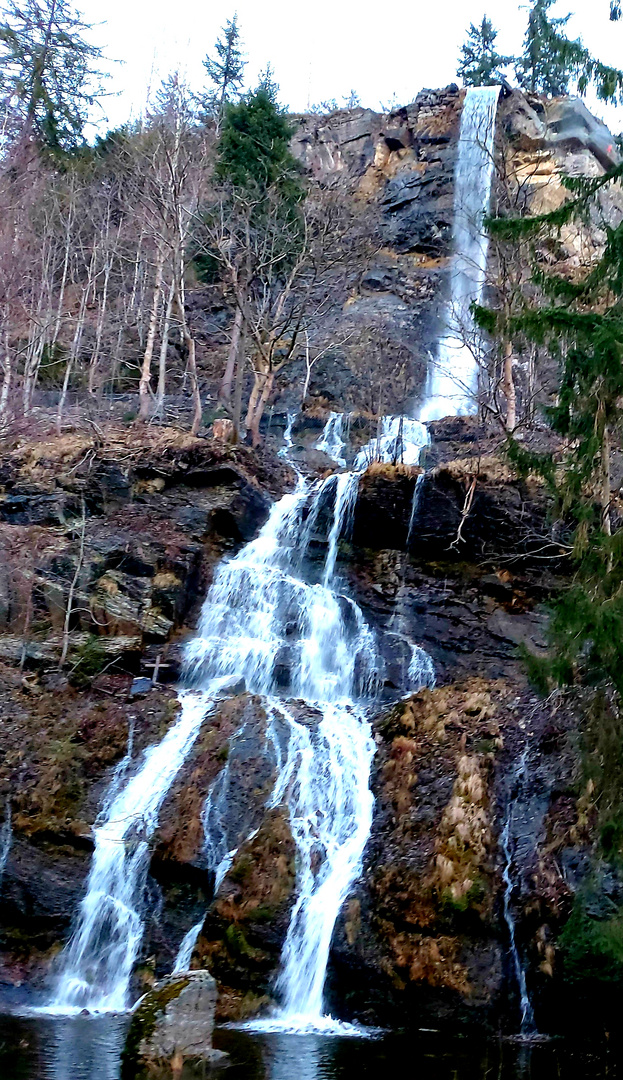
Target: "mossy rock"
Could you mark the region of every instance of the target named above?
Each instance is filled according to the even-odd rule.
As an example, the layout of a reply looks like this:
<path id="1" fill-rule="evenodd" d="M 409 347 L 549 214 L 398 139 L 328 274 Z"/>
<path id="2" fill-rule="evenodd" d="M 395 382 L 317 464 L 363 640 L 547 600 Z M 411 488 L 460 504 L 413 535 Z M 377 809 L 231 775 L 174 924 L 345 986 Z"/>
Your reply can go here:
<path id="1" fill-rule="evenodd" d="M 565 977 L 571 983 L 599 983 L 619 987 L 623 985 L 623 905 L 621 901 L 621 885 L 620 872 L 606 864 L 601 864 L 575 897 L 572 911 L 559 940 L 564 966 Z"/>
<path id="2" fill-rule="evenodd" d="M 122 1056 L 122 1080 L 132 1080 L 146 1068 L 165 1068 L 165 1074 L 173 1060 L 206 1063 L 211 1066 L 224 1064 L 227 1056 L 212 1048 L 212 1035 L 217 994 L 215 981 L 207 971 L 199 970 L 167 977 L 141 999 L 135 1008 Z"/>

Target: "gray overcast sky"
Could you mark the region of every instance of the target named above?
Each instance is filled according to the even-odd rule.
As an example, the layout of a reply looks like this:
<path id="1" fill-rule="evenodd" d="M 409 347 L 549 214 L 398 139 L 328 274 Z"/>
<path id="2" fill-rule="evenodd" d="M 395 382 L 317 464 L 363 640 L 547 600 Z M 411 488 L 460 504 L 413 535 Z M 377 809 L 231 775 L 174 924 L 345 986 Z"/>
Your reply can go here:
<path id="1" fill-rule="evenodd" d="M 168 72 L 179 67 L 193 87 L 202 85 L 202 58 L 211 48 L 225 20 L 237 10 L 248 60 L 247 80 L 252 86 L 259 70 L 271 61 L 279 84 L 281 101 L 296 112 L 324 99 L 341 98 L 356 89 L 363 104 L 377 109 L 395 99 L 400 105 L 412 101 L 421 88 L 442 86 L 454 79 L 459 49 L 470 21 L 478 22 L 486 12 L 499 30 L 499 51 L 513 53 L 519 49 L 527 18 L 526 6 L 501 0 L 394 0 L 385 7 L 382 0 L 309 0 L 304 4 L 291 0 L 241 0 L 233 4 L 203 0 L 77 0 L 87 20 L 99 24 L 93 35 L 111 58 L 124 62 L 114 66 L 109 89 L 122 91 L 120 97 L 107 99 L 105 106 L 111 127 L 142 112 L 148 95 Z M 586 46 L 604 62 L 623 67 L 623 22 L 609 22 L 609 0 L 557 0 L 554 14 L 573 12 L 568 29 L 570 36 L 581 36 Z M 623 109 L 602 108 L 595 108 L 616 132 L 623 128 Z"/>

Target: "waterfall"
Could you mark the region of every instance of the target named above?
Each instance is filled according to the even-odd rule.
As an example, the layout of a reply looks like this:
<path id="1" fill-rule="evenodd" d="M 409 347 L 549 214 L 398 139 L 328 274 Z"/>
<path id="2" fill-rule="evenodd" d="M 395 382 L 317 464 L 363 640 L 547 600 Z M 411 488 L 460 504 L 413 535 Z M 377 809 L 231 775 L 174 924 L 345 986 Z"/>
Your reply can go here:
<path id="1" fill-rule="evenodd" d="M 146 751 L 137 769 L 133 769 L 131 731 L 127 754 L 116 770 L 94 830 L 94 850 L 85 896 L 80 905 L 76 928 L 61 957 L 58 984 L 50 1010 L 55 1011 L 87 1010 L 118 1013 L 127 1007 L 130 978 L 142 941 L 144 925 L 143 900 L 150 858 L 149 842 L 157 825 L 160 807 L 192 746 L 211 704 L 210 698 L 203 693 L 187 693 L 182 696 L 181 715 L 160 742 Z"/>
<path id="2" fill-rule="evenodd" d="M 247 727 L 246 723 L 231 737 L 226 764 L 211 785 L 202 813 L 204 840 L 203 858 L 208 867 L 214 874 L 213 896 L 217 895 L 223 880 L 231 866 L 240 846 L 252 840 L 257 832 L 240 813 L 240 799 L 236 792 L 232 766 L 239 759 L 244 769 L 248 760 L 244 746 Z M 203 925 L 203 916 L 186 934 L 181 942 L 172 973 L 188 970 L 194 949 Z M 271 713 L 266 733 L 267 757 L 280 775 L 282 771 L 283 753 Z M 280 785 L 276 785 L 265 805 L 267 810 L 275 804 L 274 792 Z M 237 808 L 238 812 L 233 819 L 229 811 L 233 803 Z M 245 809 L 252 811 L 246 799 Z"/>
<path id="3" fill-rule="evenodd" d="M 205 919 L 201 918 L 185 935 L 181 943 L 172 972 L 174 975 L 188 970 L 190 966 L 191 958 Z"/>
<path id="4" fill-rule="evenodd" d="M 293 437 L 292 433 L 294 424 L 298 416 L 298 410 L 289 410 L 287 414 L 287 420 L 284 432 L 284 441 L 283 445 L 278 452 L 278 456 L 283 457 L 287 459 L 289 452 L 293 446 Z"/>
<path id="5" fill-rule="evenodd" d="M 335 461 L 340 467 L 346 467 L 346 461 L 343 454 L 345 444 L 344 431 L 345 415 L 342 413 L 330 412 L 321 436 L 314 445 L 314 449 L 322 451 Z"/>
<path id="6" fill-rule="evenodd" d="M 323 991 L 332 935 L 338 914 L 359 872 L 372 821 L 373 799 L 368 782 L 374 747 L 367 710 L 373 702 L 381 663 L 373 635 L 356 603 L 341 594 L 336 569 L 339 540 L 349 529 L 361 470 L 374 457 L 394 458 L 398 452 L 415 460 L 427 438 L 424 427 L 416 422 L 388 417 L 379 438 L 358 457 L 356 470 L 329 477 L 312 485 L 300 475 L 295 489 L 276 504 L 258 538 L 219 568 L 203 608 L 197 635 L 188 648 L 190 681 L 212 694 L 242 679 L 247 690 L 263 697 L 268 717 L 267 743 L 278 774 L 266 808 L 286 804 L 297 853 L 297 892 L 283 951 L 277 989 L 281 1004 L 277 1013 L 253 1026 L 294 1030 L 332 1027 L 335 1022 L 323 1014 Z M 206 860 L 215 872 L 217 889 L 245 837 L 230 835 L 226 814 L 232 780 L 228 761 L 206 799 L 203 818 L 206 835 Z M 310 543 L 329 510 L 323 565 L 316 570 L 305 562 Z M 189 962 L 195 940 L 193 927 L 183 941 L 176 965 Z M 231 743 L 234 754 L 240 731 Z"/>
<path id="7" fill-rule="evenodd" d="M 478 366 L 476 355 L 479 336 L 470 312 L 470 304 L 480 302 L 484 288 L 488 246 L 488 237 L 482 222 L 489 206 L 494 160 L 494 144 L 496 116 L 500 87 L 468 87 L 463 106 L 455 177 L 453 243 L 454 252 L 451 281 L 451 294 L 446 313 L 447 330 L 439 344 L 436 358 L 429 371 L 424 402 L 420 414 L 420 421 L 427 422 L 449 415 L 465 415 L 477 412 Z"/>
<path id="8" fill-rule="evenodd" d="M 13 838 L 12 827 L 11 808 L 10 801 L 7 799 L 5 810 L 5 816 L 4 821 L 0 830 L 0 888 L 7 863 Z"/>
<path id="9" fill-rule="evenodd" d="M 503 907 L 504 917 L 508 930 L 511 957 L 520 997 L 521 1023 L 520 1034 L 526 1037 L 534 1036 L 537 1032 L 532 1007 L 527 989 L 526 976 L 517 945 L 515 920 L 512 908 L 512 897 L 514 886 L 512 874 L 513 866 L 513 838 L 512 833 L 514 805 L 527 777 L 527 768 L 528 748 L 526 747 L 516 767 L 512 781 L 506 819 L 501 838 L 501 843 L 504 859 L 503 880 L 504 884 Z"/>
<path id="10" fill-rule="evenodd" d="M 353 470 L 313 485 L 299 475 L 296 488 L 276 503 L 257 538 L 218 567 L 203 607 L 198 633 L 186 649 L 186 690 L 180 695 L 181 713 L 162 740 L 134 761 L 131 745 L 113 777 L 94 828 L 94 853 L 74 932 L 62 955 L 53 1010 L 121 1011 L 128 1007 L 131 974 L 142 944 L 150 847 L 163 802 L 191 750 L 217 695 L 242 682 L 248 691 L 264 698 L 277 775 L 267 806 L 287 805 L 297 856 L 297 891 L 283 952 L 279 979 L 280 1011 L 265 1024 L 299 1030 L 331 1026 L 323 1010 L 323 991 L 332 935 L 339 912 L 360 870 L 374 810 L 368 779 L 375 748 L 368 717 L 382 664 L 373 635 L 358 606 L 341 592 L 336 566 L 340 539 L 348 529 L 360 475 L 373 460 L 415 465 L 428 438 L 423 422 L 448 413 L 472 412 L 478 369 L 461 333 L 474 333 L 468 305 L 482 296 L 487 249 L 482 220 L 490 195 L 497 88 L 480 88 L 467 91 L 462 115 L 455 189 L 454 260 L 447 332 L 440 344 L 437 368 L 429 376 L 427 400 L 419 421 L 408 417 L 383 417 L 376 437 L 357 454 Z M 344 415 L 332 413 L 317 445 L 344 467 Z M 312 534 L 328 505 L 333 505 L 323 564 L 319 570 L 305 564 Z M 218 886 L 240 846 L 251 834 L 229 840 L 226 829 L 211 858 Z M 408 673 L 412 689 L 435 682 L 431 659 L 415 645 Z M 175 963 L 188 965 L 201 924 L 187 932 Z M 204 816 L 208 845 L 220 790 L 214 786 Z M 288 414 L 284 457 L 291 446 L 295 414 Z M 516 951 L 509 890 L 507 904 L 512 944 Z"/>
<path id="11" fill-rule="evenodd" d="M 411 544 L 416 523 L 421 496 L 423 483 L 425 474 L 422 472 L 417 476 L 412 499 L 412 503 L 406 542 L 406 552 L 410 551 Z"/>
<path id="12" fill-rule="evenodd" d="M 282 1026 L 292 1029 L 323 1025 L 323 991 L 332 935 L 336 919 L 353 882 L 360 872 L 362 855 L 372 824 L 373 799 L 369 786 L 369 773 L 375 746 L 363 710 L 351 702 L 344 701 L 324 705 L 319 723 L 314 728 L 298 721 L 290 710 L 281 703 L 275 706 L 289 730 L 287 759 L 283 775 L 296 780 L 285 785 L 292 829 L 298 856 L 298 894 L 292 913 L 282 957 L 282 967 L 277 986 L 283 1002 L 280 1018 Z"/>
<path id="13" fill-rule="evenodd" d="M 350 531 L 358 490 L 358 475 L 354 472 L 340 474 L 336 478 L 336 490 L 333 520 L 328 539 L 328 545 L 323 578 L 323 585 L 326 589 L 330 584 L 334 576 L 340 537 Z"/>
<path id="14" fill-rule="evenodd" d="M 282 1018 L 290 1024 L 313 1024 L 322 1018 L 322 993 L 332 931 L 342 902 L 359 869 L 371 822 L 372 802 L 368 781 L 374 745 L 363 706 L 372 696 L 378 662 L 373 636 L 357 606 L 338 594 L 334 587 L 337 546 L 356 492 L 356 474 L 346 473 L 310 487 L 304 479 L 272 509 L 269 520 L 257 539 L 220 567 L 204 605 L 197 636 L 189 647 L 190 679 L 211 693 L 242 678 L 248 691 L 262 695 L 271 721 L 278 774 L 269 805 L 287 804 L 297 851 L 297 897 L 285 945 L 279 986 L 283 1000 Z M 217 873 L 231 862 L 237 844 L 227 834 L 220 808 L 229 780 L 226 768 L 210 793 L 204 813 L 209 855 Z M 315 521 L 332 485 L 334 504 L 321 581 L 311 584 L 303 567 L 305 512 Z M 289 673 L 285 697 L 276 665 L 287 654 Z"/>
<path id="15" fill-rule="evenodd" d="M 362 472 L 373 462 L 399 463 L 407 465 L 418 465 L 421 449 L 428 444 L 429 438 L 427 430 L 421 421 L 405 416 L 386 416 L 381 419 L 379 434 L 361 449 L 355 458 L 355 469 Z"/>

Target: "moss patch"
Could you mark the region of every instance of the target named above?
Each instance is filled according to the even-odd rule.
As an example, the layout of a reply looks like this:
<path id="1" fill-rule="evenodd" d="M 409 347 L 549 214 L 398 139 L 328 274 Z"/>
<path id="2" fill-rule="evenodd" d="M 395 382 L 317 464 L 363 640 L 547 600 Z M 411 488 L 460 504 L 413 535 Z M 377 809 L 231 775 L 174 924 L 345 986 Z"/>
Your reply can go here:
<path id="1" fill-rule="evenodd" d="M 623 906 L 617 906 L 605 897 L 599 884 L 594 881 L 576 896 L 571 915 L 559 940 L 566 979 L 573 983 L 596 981 L 600 983 L 623 985 Z"/>
<path id="2" fill-rule="evenodd" d="M 128 1032 L 122 1056 L 122 1080 L 133 1080 L 137 1069 L 141 1062 L 140 1046 L 143 1042 L 149 1040 L 155 1029 L 158 1018 L 163 1015 L 169 1003 L 177 999 L 189 983 L 188 977 L 182 977 L 168 983 L 162 987 L 147 994 L 143 1002 L 139 1004 L 134 1013 Z"/>

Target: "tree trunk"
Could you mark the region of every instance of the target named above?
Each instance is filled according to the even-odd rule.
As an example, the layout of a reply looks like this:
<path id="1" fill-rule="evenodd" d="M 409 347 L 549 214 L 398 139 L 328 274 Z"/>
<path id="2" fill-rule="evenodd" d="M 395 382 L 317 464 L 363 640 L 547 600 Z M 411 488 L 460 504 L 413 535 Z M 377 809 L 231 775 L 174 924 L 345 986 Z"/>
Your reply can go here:
<path id="1" fill-rule="evenodd" d="M 235 315 L 227 363 L 219 388 L 218 399 L 221 402 L 226 403 L 230 402 L 236 362 L 239 356 L 239 346 L 243 323 L 243 316 L 241 307 L 237 304 Z"/>
<path id="2" fill-rule="evenodd" d="M 202 414 L 202 408 L 198 382 L 196 363 L 195 341 L 190 334 L 186 326 L 185 329 L 185 339 L 188 350 L 188 363 L 191 377 L 191 381 L 193 401 L 193 418 L 191 428 L 191 435 L 196 436 L 201 424 Z"/>
<path id="3" fill-rule="evenodd" d="M 242 407 L 242 395 L 244 378 L 245 360 L 245 351 L 246 335 L 244 325 L 239 338 L 234 398 L 233 424 L 234 426 L 234 443 L 239 442 L 240 438 L 241 417 Z"/>
<path id="4" fill-rule="evenodd" d="M 89 367 L 88 386 L 88 394 L 92 396 L 95 392 L 95 383 L 102 341 L 105 316 L 106 316 L 108 295 L 111 267 L 111 260 L 108 256 L 105 269 L 104 286 L 98 313 L 95 347 L 91 359 Z"/>
<path id="5" fill-rule="evenodd" d="M 306 373 L 301 398 L 301 407 L 303 407 L 305 403 L 309 389 L 312 367 L 312 362 L 310 359 L 309 336 L 307 331 L 305 331 L 305 355 Z"/>
<path id="6" fill-rule="evenodd" d="M 4 419 L 8 411 L 9 395 L 11 387 L 12 375 L 12 360 L 10 352 L 8 330 L 5 335 L 4 360 L 4 373 L 2 387 L 0 394 L 0 417 Z"/>
<path id="7" fill-rule="evenodd" d="M 254 382 L 249 399 L 245 422 L 245 426 L 248 430 L 251 428 L 255 411 L 260 395 L 261 380 L 266 376 L 256 370 L 254 372 Z"/>
<path id="8" fill-rule="evenodd" d="M 187 360 L 190 377 L 193 403 L 193 416 L 190 435 L 196 436 L 201 423 L 202 409 L 197 375 L 195 342 L 188 328 L 185 314 L 181 278 L 178 274 L 175 284 L 175 302 L 178 314 L 183 339 L 187 349 L 188 356 Z"/>
<path id="9" fill-rule="evenodd" d="M 152 359 L 159 312 L 163 278 L 164 252 L 159 250 L 157 258 L 156 274 L 151 312 L 145 349 L 141 371 L 139 386 L 139 410 L 138 419 L 144 423 L 149 418 L 150 406 L 150 395 L 151 363 Z"/>
<path id="10" fill-rule="evenodd" d="M 155 413 L 161 422 L 164 418 L 164 404 L 166 384 L 166 363 L 167 359 L 174 290 L 172 283 L 169 292 L 166 309 L 160 350 L 159 363 L 159 370 Z"/>
<path id="11" fill-rule="evenodd" d="M 512 343 L 507 340 L 504 344 L 503 383 L 503 390 L 506 400 L 506 430 L 512 432 L 516 426 L 516 395 L 513 374 L 513 356 Z"/>
<path id="12" fill-rule="evenodd" d="M 61 393 L 58 406 L 56 422 L 57 435 L 61 435 L 63 414 L 67 397 L 74 362 L 78 355 L 80 347 L 84 326 L 88 296 L 92 285 L 92 279 L 93 259 L 89 280 L 83 289 L 77 322 L 70 352 L 67 360 Z"/>
<path id="13" fill-rule="evenodd" d="M 272 371 L 263 377 L 265 380 L 263 388 L 256 403 L 249 428 L 251 430 L 253 447 L 256 448 L 261 445 L 261 437 L 259 431 L 259 427 L 267 401 L 273 388 L 275 373 Z"/>
<path id="14" fill-rule="evenodd" d="M 603 432 L 601 452 L 601 500 L 602 512 L 601 516 L 602 524 L 602 530 L 605 535 L 611 536 L 611 489 L 610 466 L 610 437 L 608 425 L 606 424 Z"/>

